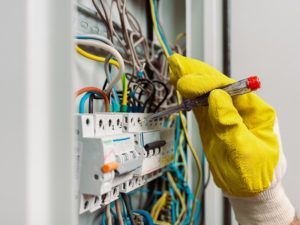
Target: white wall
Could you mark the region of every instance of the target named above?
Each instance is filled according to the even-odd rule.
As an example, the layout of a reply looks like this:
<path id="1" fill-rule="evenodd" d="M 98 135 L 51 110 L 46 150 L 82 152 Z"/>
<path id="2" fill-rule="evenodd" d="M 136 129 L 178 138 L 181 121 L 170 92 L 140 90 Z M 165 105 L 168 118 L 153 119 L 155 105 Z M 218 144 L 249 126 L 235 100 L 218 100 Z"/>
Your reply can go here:
<path id="1" fill-rule="evenodd" d="M 262 89 L 259 93 L 263 98 L 277 109 L 281 130 L 284 148 L 288 162 L 288 170 L 284 182 L 287 193 L 298 210 L 300 207 L 300 181 L 299 177 L 300 165 L 299 133 L 300 123 L 300 100 L 299 102 L 300 90 L 299 86 L 300 78 L 300 1 L 296 0 L 275 1 L 273 0 L 258 0 L 246 1 L 232 0 L 232 76 L 237 79 L 244 77 L 251 74 L 259 74 L 263 84 Z"/>
<path id="2" fill-rule="evenodd" d="M 0 65 L 1 69 L 0 82 L 1 108 L 0 115 L 0 150 L 1 154 L 0 161 L 0 175 L 1 179 L 0 183 L 1 187 L 0 197 L 1 201 L 0 212 L 0 224 L 22 224 L 25 219 L 25 212 L 24 214 L 25 204 L 25 151 L 24 147 L 25 143 L 24 133 L 25 131 L 25 112 L 24 103 L 25 81 L 24 75 L 25 65 L 25 41 L 24 37 L 26 21 L 25 9 L 26 1 L 18 0 L 16 1 L 7 1 L 0 9 L 0 23 L 2 34 L 4 31 L 7 35 L 2 35 L 0 44 Z"/>
<path id="3" fill-rule="evenodd" d="M 72 117 L 71 102 L 72 98 L 71 85 L 71 1 L 49 0 L 4 1 L 0 9 L 0 24 L 2 32 L 0 47 L 0 66 L 1 70 L 0 81 L 1 108 L 0 115 L 0 149 L 1 153 L 0 162 L 0 197 L 1 201 L 0 212 L 0 224 L 11 225 L 24 224 L 29 225 L 46 225 L 53 224 L 76 225 L 72 220 L 72 177 L 73 173 L 72 166 L 72 150 L 71 146 L 72 134 Z"/>

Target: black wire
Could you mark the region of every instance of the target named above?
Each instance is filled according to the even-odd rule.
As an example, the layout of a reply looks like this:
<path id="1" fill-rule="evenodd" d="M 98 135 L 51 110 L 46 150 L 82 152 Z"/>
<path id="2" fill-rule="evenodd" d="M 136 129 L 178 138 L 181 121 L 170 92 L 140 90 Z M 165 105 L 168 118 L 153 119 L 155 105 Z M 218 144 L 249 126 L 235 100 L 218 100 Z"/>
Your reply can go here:
<path id="1" fill-rule="evenodd" d="M 152 203 L 154 199 L 155 192 L 158 186 L 158 179 L 156 179 L 151 182 L 147 184 L 147 188 L 149 189 L 149 193 L 147 194 L 147 198 L 144 204 L 144 205 L 143 209 L 147 210 Z"/>
<path id="2" fill-rule="evenodd" d="M 166 84 L 162 82 L 157 80 L 153 80 L 152 83 L 158 83 L 163 86 L 165 90 L 165 94 L 164 97 L 158 104 L 153 111 L 154 113 L 157 112 L 157 111 L 160 107 L 165 101 L 167 98 L 169 94 L 169 90 Z"/>
<path id="3" fill-rule="evenodd" d="M 204 186 L 204 191 L 206 189 L 210 181 L 211 173 L 209 169 L 208 174 L 208 176 Z"/>
<path id="4" fill-rule="evenodd" d="M 205 205 L 204 207 L 205 203 L 205 197 L 204 190 L 201 196 L 201 201 L 202 205 L 200 214 L 199 217 L 200 215 L 199 225 L 204 225 L 205 223 Z"/>
<path id="5" fill-rule="evenodd" d="M 93 113 L 94 112 L 93 108 L 94 104 L 94 99 L 95 99 L 99 100 L 104 98 L 102 97 L 104 96 L 100 95 L 94 93 L 90 95 L 89 100 L 89 113 Z"/>
<path id="6" fill-rule="evenodd" d="M 126 193 L 120 193 L 121 196 L 125 204 L 125 205 L 127 211 L 127 215 L 128 214 L 132 225 L 136 225 L 134 219 L 132 212 L 132 209 L 130 208 L 130 204 L 128 196 L 127 197 Z"/>
<path id="7" fill-rule="evenodd" d="M 150 108 L 153 101 L 155 97 L 156 90 L 155 86 L 150 80 L 146 79 L 141 79 L 137 81 L 137 83 L 148 84 L 152 87 L 152 92 L 149 97 L 145 100 L 143 110 L 141 111 L 145 112 L 147 105 L 147 104 L 151 105 L 149 106 Z M 140 95 L 139 97 L 141 97 Z"/>
<path id="8" fill-rule="evenodd" d="M 107 86 L 108 82 L 108 77 L 111 71 L 111 65 L 109 64 L 110 58 L 111 60 L 113 56 L 110 54 L 106 57 L 104 64 L 104 72 L 105 70 L 106 78 L 104 84 L 102 88 L 102 90 L 105 90 Z"/>
<path id="9" fill-rule="evenodd" d="M 147 104 L 151 103 L 151 101 L 155 96 L 155 89 L 156 89 L 153 83 L 149 80 L 144 78 L 145 79 L 137 79 L 136 82 L 131 81 L 133 82 L 131 83 L 136 83 L 137 86 L 134 87 L 134 90 L 131 89 L 133 88 L 129 88 L 129 93 L 135 92 L 135 94 L 138 94 L 138 97 L 132 96 L 129 95 L 128 100 L 129 103 L 131 99 L 131 101 L 135 104 L 134 105 L 140 106 L 142 107 L 141 112 L 145 112 L 145 110 L 147 106 Z M 148 88 L 148 84 L 151 88 L 151 93 L 147 99 L 142 104 L 142 97 L 144 93 L 144 89 Z M 136 89 L 137 91 L 140 87 L 141 91 L 138 93 L 136 93 Z"/>
<path id="10" fill-rule="evenodd" d="M 89 108 L 88 109 L 89 113 L 93 113 L 93 102 L 95 97 L 94 94 L 91 94 L 89 98 Z"/>
<path id="11" fill-rule="evenodd" d="M 132 82 L 137 83 L 135 82 L 139 79 L 132 74 L 130 73 L 125 73 L 126 77 L 128 81 L 128 85 L 129 87 Z"/>
<path id="12" fill-rule="evenodd" d="M 105 81 L 103 85 L 102 90 L 106 90 L 105 89 L 108 83 L 108 80 L 106 78 Z"/>
<path id="13" fill-rule="evenodd" d="M 141 107 L 142 105 L 141 101 L 143 93 L 144 93 L 144 90 L 140 90 L 142 91 L 139 93 L 138 99 L 140 100 L 138 105 Z M 143 109 L 145 105 L 143 102 Z"/>

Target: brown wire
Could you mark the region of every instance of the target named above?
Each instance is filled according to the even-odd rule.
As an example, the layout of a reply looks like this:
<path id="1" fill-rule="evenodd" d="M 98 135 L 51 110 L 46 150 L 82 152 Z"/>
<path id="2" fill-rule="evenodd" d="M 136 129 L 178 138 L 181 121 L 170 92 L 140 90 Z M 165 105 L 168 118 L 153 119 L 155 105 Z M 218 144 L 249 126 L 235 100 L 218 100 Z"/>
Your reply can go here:
<path id="1" fill-rule="evenodd" d="M 102 95 L 104 99 L 105 107 L 105 111 L 108 112 L 110 111 L 110 103 L 108 98 L 104 91 L 101 90 L 101 89 L 94 87 L 87 87 L 80 89 L 74 93 L 76 97 L 86 92 L 96 92 Z"/>

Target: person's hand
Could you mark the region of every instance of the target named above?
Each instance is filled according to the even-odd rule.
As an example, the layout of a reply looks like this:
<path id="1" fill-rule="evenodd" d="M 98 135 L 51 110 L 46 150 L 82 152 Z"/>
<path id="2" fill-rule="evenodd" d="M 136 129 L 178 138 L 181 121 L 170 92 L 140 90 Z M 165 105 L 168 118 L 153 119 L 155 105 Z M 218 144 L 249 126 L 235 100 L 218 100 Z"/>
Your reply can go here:
<path id="1" fill-rule="evenodd" d="M 211 92 L 209 98 L 209 107 L 200 107 L 193 109 L 199 124 L 201 137 L 205 153 L 216 184 L 228 194 L 235 196 L 246 197 L 255 195 L 269 188 L 273 180 L 274 172 L 278 162 L 279 156 L 279 145 L 276 134 L 274 132 L 274 125 L 276 117 L 274 109 L 253 93 L 235 97 L 232 99 L 226 92 L 217 89 Z M 172 82 L 176 85 L 177 89 L 184 98 L 194 98 L 210 91 L 214 89 L 228 84 L 234 81 L 208 65 L 199 61 L 191 59 L 175 54 L 170 59 L 170 65 Z"/>
<path id="2" fill-rule="evenodd" d="M 174 53 L 169 59 L 170 67 L 171 81 L 184 98 L 194 98 L 211 91 L 208 101 L 210 106 L 195 107 L 194 112 L 199 124 L 201 138 L 203 146 L 215 183 L 232 199 L 254 200 L 253 198 L 259 199 L 271 198 L 275 189 L 277 194 L 284 194 L 280 182 L 285 170 L 285 161 L 282 153 L 281 155 L 279 140 L 275 131 L 276 114 L 274 109 L 255 94 L 251 93 L 231 98 L 227 93 L 217 88 L 235 82 L 214 68 L 200 61 L 194 59 L 190 59 Z M 288 201 L 289 216 L 287 224 L 293 220 L 294 214 L 293 208 Z M 249 223 L 243 218 L 239 218 L 240 224 L 260 224 L 253 221 Z M 238 200 L 230 202 L 237 207 L 241 207 L 244 202 L 240 203 Z"/>

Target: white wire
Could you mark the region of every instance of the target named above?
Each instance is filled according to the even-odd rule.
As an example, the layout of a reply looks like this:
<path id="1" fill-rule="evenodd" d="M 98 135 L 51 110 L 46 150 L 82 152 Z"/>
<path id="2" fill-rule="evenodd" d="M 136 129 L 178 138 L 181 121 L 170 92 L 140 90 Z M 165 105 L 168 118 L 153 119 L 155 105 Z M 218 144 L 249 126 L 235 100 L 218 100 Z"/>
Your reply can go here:
<path id="1" fill-rule="evenodd" d="M 122 216 L 121 208 L 119 200 L 116 200 L 115 203 L 117 214 L 119 225 L 124 225 L 123 219 Z"/>
<path id="2" fill-rule="evenodd" d="M 109 203 L 106 207 L 106 213 L 107 221 L 107 225 L 112 225 L 112 216 L 110 210 L 111 206 L 110 208 L 110 204 Z"/>
<path id="3" fill-rule="evenodd" d="M 96 39 L 105 43 L 111 46 L 112 47 L 114 47 L 113 43 L 108 39 L 106 37 L 94 34 L 80 34 L 76 36 L 90 38 L 92 39 Z M 85 40 L 84 38 L 83 40 Z"/>
<path id="4" fill-rule="evenodd" d="M 117 76 L 116 76 L 108 86 L 106 90 L 105 89 L 106 94 L 109 94 L 111 92 L 112 88 L 121 78 L 123 73 L 124 73 L 125 69 L 124 61 L 122 57 L 118 51 L 114 48 L 100 41 L 93 40 L 89 40 L 77 39 L 75 41 L 77 45 L 91 46 L 93 47 L 102 49 L 108 52 L 114 56 L 118 62 L 119 64 L 119 68 Z"/>

